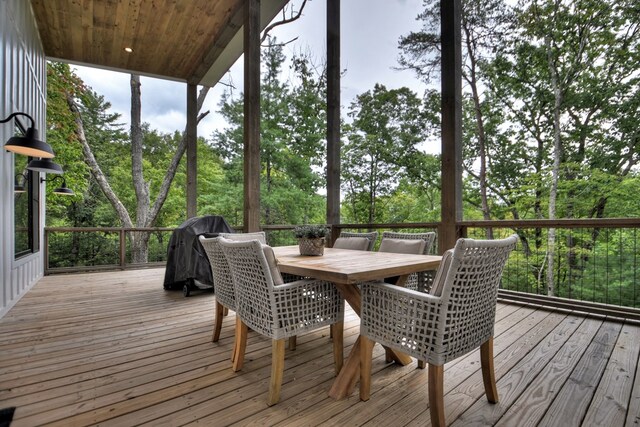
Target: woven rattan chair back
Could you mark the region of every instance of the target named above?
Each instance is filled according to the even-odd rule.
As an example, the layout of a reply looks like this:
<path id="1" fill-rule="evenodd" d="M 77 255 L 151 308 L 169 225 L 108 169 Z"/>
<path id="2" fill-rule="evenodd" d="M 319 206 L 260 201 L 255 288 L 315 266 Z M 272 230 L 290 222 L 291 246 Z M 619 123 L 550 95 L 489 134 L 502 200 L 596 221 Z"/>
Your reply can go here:
<path id="1" fill-rule="evenodd" d="M 510 253 L 516 246 L 517 238 L 515 235 L 501 240 L 485 240 L 459 239 L 454 249 L 448 271 L 441 275 L 443 284 L 434 283 L 433 288 L 441 288 L 441 312 L 437 317 L 438 327 L 434 330 L 435 336 L 429 337 L 433 342 L 433 364 L 443 364 L 476 348 L 493 335 L 497 295 L 501 280 L 502 272 Z"/>
<path id="2" fill-rule="evenodd" d="M 342 238 L 359 237 L 363 237 L 369 240 L 369 244 L 367 248 L 368 251 L 372 251 L 378 237 L 378 232 L 374 231 L 374 232 L 367 233 L 345 232 L 341 232 L 340 236 L 338 236 Z"/>
<path id="3" fill-rule="evenodd" d="M 210 238 L 206 238 L 200 235 L 199 240 L 206 253 L 210 263 L 211 267 L 214 285 L 214 289 L 217 301 L 227 308 L 236 311 L 235 293 L 229 265 L 219 244 L 220 237 Z"/>
<path id="4" fill-rule="evenodd" d="M 435 241 L 436 236 L 436 232 L 418 233 L 404 233 L 385 231 L 382 236 L 382 239 L 388 238 L 391 239 L 416 240 L 423 240 L 426 242 L 423 254 L 428 254 L 432 253 L 432 249 Z"/>
<path id="5" fill-rule="evenodd" d="M 432 249 L 435 241 L 436 236 L 436 232 L 418 233 L 404 233 L 385 231 L 383 233 L 382 240 L 387 239 L 416 240 L 425 240 L 425 246 L 422 254 L 428 254 L 432 253 Z M 428 292 L 432 285 L 435 272 L 433 271 L 426 271 L 409 275 L 404 285 L 406 288 L 423 292 Z"/>
<path id="6" fill-rule="evenodd" d="M 273 296 L 273 280 L 269 272 L 269 268 L 263 251 L 261 242 L 254 240 L 252 241 L 241 241 L 232 243 L 222 242 L 221 246 L 229 264 L 236 294 L 236 311 L 244 323 L 251 329 L 263 335 L 274 338 L 276 326 L 274 323 L 275 303 Z"/>

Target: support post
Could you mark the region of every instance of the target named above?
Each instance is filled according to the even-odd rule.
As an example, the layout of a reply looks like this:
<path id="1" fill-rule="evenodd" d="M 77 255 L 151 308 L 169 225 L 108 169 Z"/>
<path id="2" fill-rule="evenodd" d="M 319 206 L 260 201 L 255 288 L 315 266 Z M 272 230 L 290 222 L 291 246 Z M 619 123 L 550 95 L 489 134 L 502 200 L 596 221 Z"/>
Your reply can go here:
<path id="1" fill-rule="evenodd" d="M 189 83 L 187 86 L 187 101 L 186 105 L 187 121 L 186 127 L 187 153 L 187 218 L 191 218 L 197 216 L 197 85 Z"/>
<path id="2" fill-rule="evenodd" d="M 453 248 L 458 237 L 457 223 L 462 220 L 462 134 L 461 45 L 461 0 L 441 1 L 441 47 L 442 53 L 441 82 L 442 132 L 441 181 L 441 223 L 438 235 L 439 253 L 443 253 L 448 249 Z"/>
<path id="3" fill-rule="evenodd" d="M 340 173 L 340 155 L 341 150 L 340 143 L 340 0 L 327 0 L 327 130 L 327 208 L 326 215 L 327 225 L 340 224 L 340 188 L 341 184 Z"/>
<path id="4" fill-rule="evenodd" d="M 246 0 L 245 5 L 244 36 L 244 165 L 244 232 L 251 232 L 259 231 L 260 221 L 260 172 L 261 168 L 260 157 L 260 0 Z"/>

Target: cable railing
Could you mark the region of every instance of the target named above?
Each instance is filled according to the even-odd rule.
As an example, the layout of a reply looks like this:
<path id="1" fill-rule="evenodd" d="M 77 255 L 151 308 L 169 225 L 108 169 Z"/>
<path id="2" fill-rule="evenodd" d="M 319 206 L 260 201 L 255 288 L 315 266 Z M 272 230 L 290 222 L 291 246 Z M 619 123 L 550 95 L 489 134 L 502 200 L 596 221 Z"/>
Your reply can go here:
<path id="1" fill-rule="evenodd" d="M 146 228 L 99 227 L 45 227 L 45 274 L 81 272 L 91 271 L 165 266 L 167 247 L 171 234 L 176 229 L 162 227 Z M 136 233 L 136 237 L 148 240 L 146 262 L 136 262 L 133 255 L 132 241 L 129 237 L 132 233 Z"/>
<path id="2" fill-rule="evenodd" d="M 640 320 L 640 277 L 638 254 L 640 231 L 640 219 L 565 219 L 559 220 L 485 221 L 465 221 L 458 223 L 461 236 L 476 238 L 500 238 L 515 233 L 520 237 L 520 241 L 505 267 L 500 295 L 505 298 L 523 301 L 548 304 L 569 309 L 577 309 L 611 315 L 610 306 L 620 307 L 619 317 L 627 317 L 627 308 Z M 167 247 L 173 228 L 119 228 L 101 227 L 83 228 L 67 227 L 63 228 L 47 227 L 45 231 L 45 274 L 99 270 L 164 266 L 167 259 Z M 384 230 L 408 232 L 438 231 L 439 222 L 423 223 L 373 224 L 342 224 L 330 226 L 332 242 L 342 231 L 379 231 L 378 246 Z M 292 231 L 295 225 L 264 225 L 268 243 L 273 246 L 289 245 L 297 243 Z M 147 263 L 137 263 L 131 238 L 134 232 L 138 238 L 145 236 L 148 240 Z M 554 231 L 556 237 L 550 240 L 550 230 Z"/>

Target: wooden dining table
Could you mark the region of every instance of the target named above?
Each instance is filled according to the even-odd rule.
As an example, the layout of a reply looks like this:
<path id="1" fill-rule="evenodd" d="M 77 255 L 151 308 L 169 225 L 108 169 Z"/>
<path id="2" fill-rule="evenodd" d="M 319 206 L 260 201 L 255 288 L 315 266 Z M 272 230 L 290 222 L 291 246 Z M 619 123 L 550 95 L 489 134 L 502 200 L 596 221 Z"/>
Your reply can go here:
<path id="1" fill-rule="evenodd" d="M 357 315 L 360 316 L 361 306 L 361 294 L 357 283 L 393 277 L 397 277 L 396 285 L 403 286 L 409 274 L 416 272 L 434 270 L 440 265 L 441 256 L 429 255 L 418 255 L 325 248 L 323 256 L 304 256 L 300 255 L 298 246 L 273 247 L 280 271 L 284 273 L 314 278 L 333 282 Z M 341 399 L 350 395 L 354 389 L 359 376 L 360 362 L 360 337 L 358 337 L 328 394 L 335 399 Z M 397 363 L 405 365 L 413 360 L 407 355 L 386 347 L 388 356 Z"/>

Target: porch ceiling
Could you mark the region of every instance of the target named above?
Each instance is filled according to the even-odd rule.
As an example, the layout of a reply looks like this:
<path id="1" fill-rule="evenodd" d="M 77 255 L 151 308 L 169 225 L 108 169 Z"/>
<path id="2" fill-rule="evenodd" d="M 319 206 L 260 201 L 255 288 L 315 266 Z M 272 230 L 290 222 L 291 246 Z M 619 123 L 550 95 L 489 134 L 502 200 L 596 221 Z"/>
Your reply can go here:
<path id="1" fill-rule="evenodd" d="M 46 56 L 50 59 L 103 68 L 211 86 L 215 85 L 242 53 L 243 0 L 166 0 L 32 0 L 31 2 Z M 265 27 L 284 6 L 288 0 L 261 0 L 261 28 Z M 132 47 L 133 53 L 126 53 L 124 47 Z"/>

